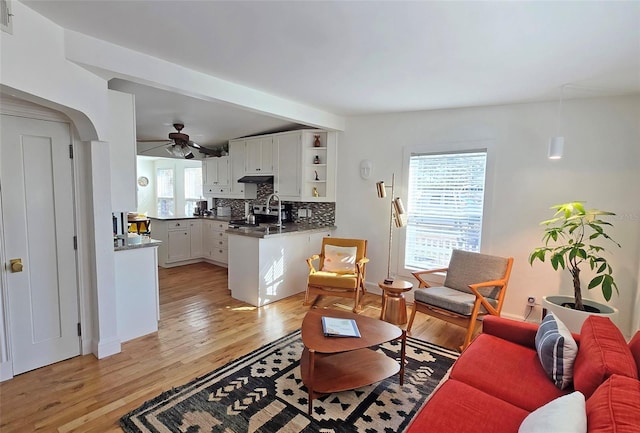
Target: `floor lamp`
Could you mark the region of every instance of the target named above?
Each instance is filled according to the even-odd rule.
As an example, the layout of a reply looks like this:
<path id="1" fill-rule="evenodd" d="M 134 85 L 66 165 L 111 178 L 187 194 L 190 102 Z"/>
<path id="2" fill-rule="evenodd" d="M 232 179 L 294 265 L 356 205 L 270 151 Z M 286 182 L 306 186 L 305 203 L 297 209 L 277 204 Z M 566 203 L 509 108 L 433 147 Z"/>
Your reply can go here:
<path id="1" fill-rule="evenodd" d="M 383 180 L 376 183 L 378 198 L 386 198 L 386 189 L 390 187 L 392 200 L 390 206 L 389 229 L 388 254 L 387 276 L 383 283 L 387 284 L 392 284 L 394 280 L 390 278 L 390 271 L 392 247 L 392 242 L 393 226 L 400 228 L 406 226 L 406 217 L 405 210 L 400 197 L 394 197 L 395 178 L 395 174 L 392 174 L 391 186 L 386 186 Z"/>

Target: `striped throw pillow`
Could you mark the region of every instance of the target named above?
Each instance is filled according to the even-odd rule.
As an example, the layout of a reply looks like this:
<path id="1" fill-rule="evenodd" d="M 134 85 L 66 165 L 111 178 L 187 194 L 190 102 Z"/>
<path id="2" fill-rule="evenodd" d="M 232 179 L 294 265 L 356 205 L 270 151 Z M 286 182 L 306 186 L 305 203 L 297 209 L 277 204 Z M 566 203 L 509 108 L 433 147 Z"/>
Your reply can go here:
<path id="1" fill-rule="evenodd" d="M 536 334 L 535 341 L 536 350 L 542 366 L 546 373 L 559 389 L 565 389 L 573 382 L 573 366 L 578 350 L 577 345 L 570 332 L 562 322 L 551 313 L 548 313 L 543 320 Z"/>

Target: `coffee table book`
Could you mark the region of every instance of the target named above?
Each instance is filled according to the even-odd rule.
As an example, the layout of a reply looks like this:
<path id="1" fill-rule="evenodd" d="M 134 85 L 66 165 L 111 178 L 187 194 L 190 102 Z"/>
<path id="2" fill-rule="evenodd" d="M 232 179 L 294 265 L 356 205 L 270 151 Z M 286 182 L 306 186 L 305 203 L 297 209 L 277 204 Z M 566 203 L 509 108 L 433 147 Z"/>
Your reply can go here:
<path id="1" fill-rule="evenodd" d="M 351 319 L 322 316 L 323 334 L 328 337 L 356 337 L 360 338 L 361 336 L 355 320 Z"/>

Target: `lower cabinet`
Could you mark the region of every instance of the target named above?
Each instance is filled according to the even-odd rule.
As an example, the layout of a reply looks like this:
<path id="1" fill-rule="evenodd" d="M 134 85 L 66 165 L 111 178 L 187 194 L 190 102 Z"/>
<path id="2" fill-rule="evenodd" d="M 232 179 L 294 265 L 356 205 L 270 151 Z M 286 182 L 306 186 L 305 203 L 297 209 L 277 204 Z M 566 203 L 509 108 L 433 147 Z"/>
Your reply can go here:
<path id="1" fill-rule="evenodd" d="M 199 219 L 196 219 L 189 222 L 189 229 L 190 251 L 190 258 L 195 258 L 202 257 L 204 253 L 203 230 L 203 221 Z"/>
<path id="2" fill-rule="evenodd" d="M 167 240 L 167 255 L 166 262 L 168 263 L 190 259 L 190 233 L 188 227 L 183 229 L 168 231 Z"/>
<path id="3" fill-rule="evenodd" d="M 190 219 L 168 220 L 154 218 L 152 237 L 163 242 L 158 248 L 158 265 L 165 268 L 198 262 L 204 259 L 213 263 L 224 266 L 228 263 L 227 244 L 227 236 L 226 232 L 229 222 L 223 221 L 196 218 Z"/>
<path id="4" fill-rule="evenodd" d="M 204 257 L 218 263 L 227 264 L 228 262 L 228 237 L 226 231 L 229 223 L 222 221 L 205 221 L 205 242 Z"/>

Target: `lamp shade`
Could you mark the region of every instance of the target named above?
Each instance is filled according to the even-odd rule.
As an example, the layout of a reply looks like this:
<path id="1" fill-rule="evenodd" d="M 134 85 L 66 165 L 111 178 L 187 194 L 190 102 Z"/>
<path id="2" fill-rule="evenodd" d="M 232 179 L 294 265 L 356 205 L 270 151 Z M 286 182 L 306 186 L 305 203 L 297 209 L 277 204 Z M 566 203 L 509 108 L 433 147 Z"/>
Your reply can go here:
<path id="1" fill-rule="evenodd" d="M 380 181 L 376 183 L 377 190 L 377 194 L 379 198 L 385 198 L 386 196 L 386 188 L 384 182 L 385 181 Z"/>
<path id="2" fill-rule="evenodd" d="M 564 136 L 555 136 L 550 139 L 548 151 L 548 159 L 561 159 L 563 154 L 564 142 Z"/>

